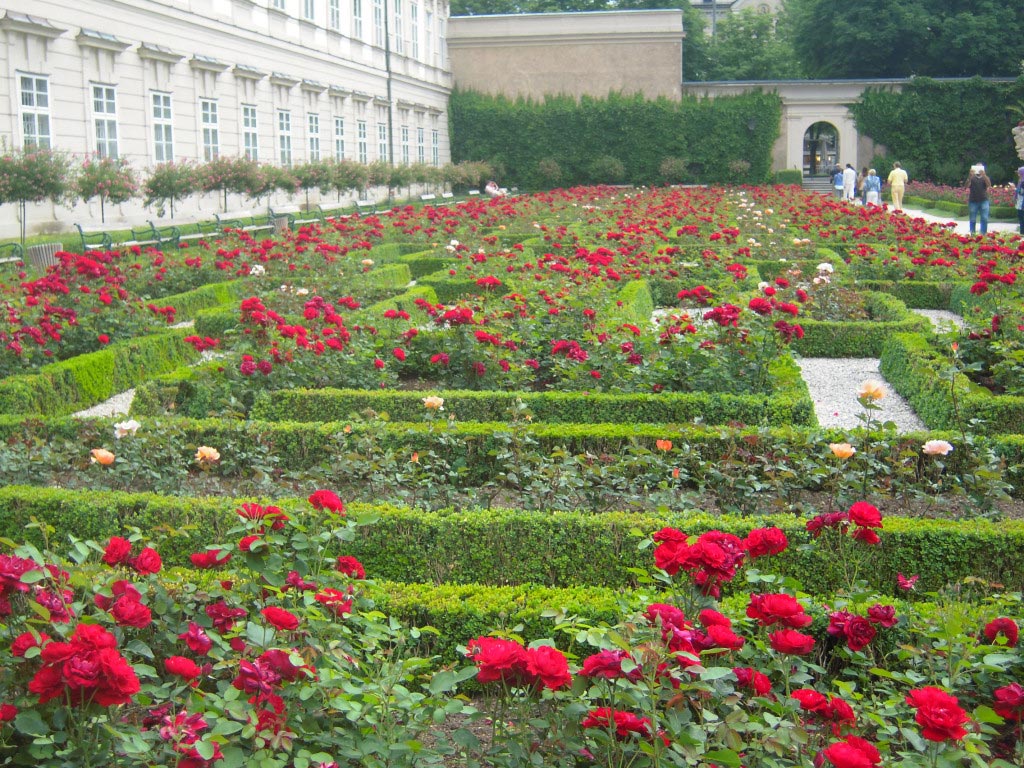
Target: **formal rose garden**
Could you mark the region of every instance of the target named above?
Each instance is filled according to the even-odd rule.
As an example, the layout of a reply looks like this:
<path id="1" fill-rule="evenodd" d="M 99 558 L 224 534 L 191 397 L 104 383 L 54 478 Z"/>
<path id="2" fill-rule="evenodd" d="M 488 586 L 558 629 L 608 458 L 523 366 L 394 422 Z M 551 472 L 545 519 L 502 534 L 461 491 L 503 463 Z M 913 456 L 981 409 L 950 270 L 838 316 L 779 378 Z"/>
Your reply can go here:
<path id="1" fill-rule="evenodd" d="M 7 322 L 0 329 L 0 754 L 4 764 L 46 766 L 590 766 L 1010 768 L 1024 764 L 1024 658 L 1018 649 L 1024 582 L 1024 305 L 1017 279 L 1024 268 L 1024 240 L 1012 235 L 961 236 L 942 226 L 779 186 L 645 189 L 594 187 L 358 213 L 268 236 L 230 229 L 172 250 L 60 253 L 56 267 L 9 273 L 0 287 Z M 859 382 L 857 428 L 822 428 L 799 370 L 799 357 L 878 357 L 885 382 Z M 899 392 L 928 427 L 905 434 L 880 417 L 879 403 Z M 87 409 L 132 389 L 129 414 L 91 417 Z M 939 332 L 913 309 L 953 310 L 965 325 Z"/>

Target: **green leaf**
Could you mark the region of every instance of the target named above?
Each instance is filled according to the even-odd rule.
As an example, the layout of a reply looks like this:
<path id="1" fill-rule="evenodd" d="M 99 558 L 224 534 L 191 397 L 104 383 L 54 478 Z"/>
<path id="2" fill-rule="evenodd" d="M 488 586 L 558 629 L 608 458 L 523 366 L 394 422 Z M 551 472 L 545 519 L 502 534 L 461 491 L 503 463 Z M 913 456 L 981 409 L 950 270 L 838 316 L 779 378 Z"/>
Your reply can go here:
<path id="1" fill-rule="evenodd" d="M 253 645 L 264 648 L 269 647 L 275 636 L 275 631 L 272 627 L 260 625 L 254 622 L 248 622 L 246 628 L 246 636 Z"/>
<path id="2" fill-rule="evenodd" d="M 713 761 L 718 764 L 735 768 L 741 767 L 741 761 L 739 755 L 735 752 L 731 750 L 714 750 L 706 753 L 703 757 L 709 761 Z"/>
<path id="3" fill-rule="evenodd" d="M 50 731 L 48 724 L 42 718 L 40 714 L 36 709 L 19 711 L 14 721 L 14 727 L 17 732 L 33 736 L 44 735 Z"/>

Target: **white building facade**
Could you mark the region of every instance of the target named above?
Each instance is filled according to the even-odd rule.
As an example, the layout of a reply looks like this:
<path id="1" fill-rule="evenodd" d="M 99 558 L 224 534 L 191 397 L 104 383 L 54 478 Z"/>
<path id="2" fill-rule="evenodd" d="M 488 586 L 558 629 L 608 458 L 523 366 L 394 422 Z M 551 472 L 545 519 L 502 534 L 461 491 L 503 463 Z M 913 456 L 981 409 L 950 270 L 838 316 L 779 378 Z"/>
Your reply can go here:
<path id="1" fill-rule="evenodd" d="M 137 169 L 172 160 L 200 162 L 222 156 L 241 156 L 285 166 L 326 158 L 442 165 L 450 160 L 447 111 L 451 82 L 445 38 L 447 0 L 37 0 L 0 7 L 0 134 L 7 147 L 50 147 L 83 158 L 95 155 L 128 159 Z M 89 217 L 81 203 L 74 209 L 46 204 L 30 206 L 29 231 L 63 228 Z M 139 203 L 127 203 L 114 213 L 129 223 L 153 217 Z M 0 210 L 0 234 L 11 234 L 16 226 L 13 210 Z M 195 199 L 196 210 L 182 209 L 182 215 L 203 215 L 213 200 Z"/>

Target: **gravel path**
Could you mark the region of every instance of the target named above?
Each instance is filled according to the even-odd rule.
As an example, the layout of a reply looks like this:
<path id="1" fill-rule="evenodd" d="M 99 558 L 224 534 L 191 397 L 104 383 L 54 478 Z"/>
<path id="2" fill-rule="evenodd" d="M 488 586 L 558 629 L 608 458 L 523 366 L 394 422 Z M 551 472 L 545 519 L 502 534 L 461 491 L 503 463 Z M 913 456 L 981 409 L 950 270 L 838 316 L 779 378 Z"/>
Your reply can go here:
<path id="1" fill-rule="evenodd" d="M 962 317 L 955 313 L 945 310 L 911 309 L 914 313 L 928 318 L 937 332 L 946 332 L 952 329 L 962 329 L 964 326 L 964 321 Z"/>
<path id="2" fill-rule="evenodd" d="M 853 428 L 864 424 L 856 417 L 864 412 L 857 400 L 858 389 L 864 381 L 871 380 L 882 382 L 887 395 L 878 402 L 881 410 L 872 412 L 873 418 L 895 423 L 898 432 L 922 431 L 927 429 L 906 401 L 885 382 L 879 371 L 879 360 L 871 358 L 803 358 L 797 361 L 812 398 L 819 423 L 822 427 Z"/>

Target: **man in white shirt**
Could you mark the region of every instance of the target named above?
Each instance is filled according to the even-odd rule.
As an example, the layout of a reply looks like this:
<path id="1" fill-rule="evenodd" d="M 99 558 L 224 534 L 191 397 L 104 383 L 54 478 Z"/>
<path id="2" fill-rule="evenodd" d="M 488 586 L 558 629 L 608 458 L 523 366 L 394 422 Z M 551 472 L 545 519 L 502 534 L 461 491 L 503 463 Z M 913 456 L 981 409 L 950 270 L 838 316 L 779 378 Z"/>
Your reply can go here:
<path id="1" fill-rule="evenodd" d="M 853 200 L 855 192 L 857 173 L 854 167 L 848 163 L 843 172 L 843 197 L 847 200 Z"/>

